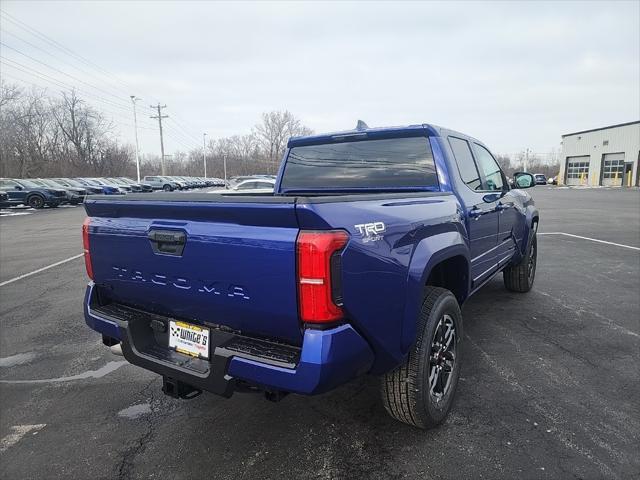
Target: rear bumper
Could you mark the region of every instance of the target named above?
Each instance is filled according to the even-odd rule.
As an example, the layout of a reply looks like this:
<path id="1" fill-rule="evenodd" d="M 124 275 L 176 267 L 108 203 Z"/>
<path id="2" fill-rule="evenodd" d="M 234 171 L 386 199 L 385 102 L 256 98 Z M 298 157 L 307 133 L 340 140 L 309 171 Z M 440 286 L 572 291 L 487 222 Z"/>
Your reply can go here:
<path id="1" fill-rule="evenodd" d="M 97 303 L 95 287 L 91 282 L 87 287 L 84 304 L 85 320 L 92 329 L 121 342 L 123 354 L 130 363 L 209 392 L 225 396 L 231 396 L 239 380 L 267 390 L 291 392 L 310 395 L 325 392 L 369 371 L 373 361 L 373 354 L 367 342 L 348 324 L 325 330 L 305 329 L 302 347 L 287 346 L 248 337 L 211 327 L 210 360 L 192 358 L 173 351 L 156 342 L 158 335 L 149 330 L 150 319 L 163 321 L 168 318 L 131 309 L 124 315 L 109 313 Z"/>

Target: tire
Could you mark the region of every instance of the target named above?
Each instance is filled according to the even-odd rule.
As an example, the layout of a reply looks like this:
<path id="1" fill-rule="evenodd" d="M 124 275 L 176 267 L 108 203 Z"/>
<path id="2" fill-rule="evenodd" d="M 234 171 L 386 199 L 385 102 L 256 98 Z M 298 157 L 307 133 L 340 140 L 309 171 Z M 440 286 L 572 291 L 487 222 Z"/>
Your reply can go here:
<path id="1" fill-rule="evenodd" d="M 458 303 L 454 295 L 448 290 L 437 287 L 427 287 L 419 315 L 417 330 L 417 339 L 408 356 L 406 362 L 384 376 L 382 387 L 382 396 L 384 407 L 391 416 L 397 420 L 422 429 L 434 428 L 445 419 L 453 402 L 459 377 L 462 347 L 462 317 Z M 435 375 L 434 382 L 429 381 Z M 448 348 L 443 348 L 445 343 Z"/>
<path id="2" fill-rule="evenodd" d="M 163 190 L 169 192 L 169 191 L 173 191 L 173 189 L 171 185 L 167 184 L 163 186 Z"/>
<path id="3" fill-rule="evenodd" d="M 537 237 L 534 232 L 525 256 L 521 260 L 518 264 L 506 267 L 503 272 L 504 285 L 509 290 L 514 292 L 525 293 L 531 290 L 534 283 L 537 263 Z"/>
<path id="4" fill-rule="evenodd" d="M 45 202 L 44 198 L 40 195 L 32 195 L 27 199 L 27 203 L 29 207 L 36 209 L 40 209 L 44 208 L 45 204 Z"/>

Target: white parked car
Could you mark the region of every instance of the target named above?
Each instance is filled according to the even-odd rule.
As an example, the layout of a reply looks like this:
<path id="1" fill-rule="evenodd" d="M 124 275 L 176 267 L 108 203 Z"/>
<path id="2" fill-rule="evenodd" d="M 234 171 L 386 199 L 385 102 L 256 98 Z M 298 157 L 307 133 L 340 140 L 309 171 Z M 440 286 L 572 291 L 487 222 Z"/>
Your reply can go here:
<path id="1" fill-rule="evenodd" d="M 255 178 L 251 179 L 247 179 L 240 182 L 233 186 L 232 190 L 236 191 L 253 190 L 260 190 L 273 191 L 275 184 L 275 180 L 268 178 Z"/>

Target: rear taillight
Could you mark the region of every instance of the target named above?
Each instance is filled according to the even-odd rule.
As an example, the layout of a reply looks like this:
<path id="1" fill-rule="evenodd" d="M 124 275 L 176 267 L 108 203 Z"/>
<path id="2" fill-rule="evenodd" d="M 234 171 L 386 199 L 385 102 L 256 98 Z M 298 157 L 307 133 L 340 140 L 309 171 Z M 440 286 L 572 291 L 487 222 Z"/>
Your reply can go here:
<path id="1" fill-rule="evenodd" d="M 92 281 L 94 279 L 91 258 L 90 250 L 89 229 L 90 221 L 92 220 L 88 216 L 84 221 L 82 227 L 82 234 L 84 254 L 85 265 L 87 274 Z"/>
<path id="2" fill-rule="evenodd" d="M 346 244 L 350 236 L 344 231 L 335 230 L 337 231 L 300 231 L 297 241 L 298 292 L 301 318 L 302 322 L 321 323 L 332 322 L 343 317 L 343 311 L 336 303 L 336 291 L 332 286 L 340 280 L 332 278 L 332 269 L 337 277 L 340 272 L 335 270 L 339 263 L 331 260 Z"/>

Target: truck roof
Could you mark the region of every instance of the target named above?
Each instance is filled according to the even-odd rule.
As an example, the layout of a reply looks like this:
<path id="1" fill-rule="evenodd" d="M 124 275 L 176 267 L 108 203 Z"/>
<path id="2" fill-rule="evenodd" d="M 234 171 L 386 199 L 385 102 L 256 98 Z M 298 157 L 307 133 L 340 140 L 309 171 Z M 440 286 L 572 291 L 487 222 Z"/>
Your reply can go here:
<path id="1" fill-rule="evenodd" d="M 378 138 L 388 138 L 410 136 L 436 136 L 453 135 L 478 141 L 468 135 L 448 129 L 432 124 L 414 124 L 405 126 L 371 127 L 325 133 L 314 135 L 294 137 L 290 138 L 287 146 L 290 148 L 297 146 L 329 143 L 349 138 L 356 138 L 360 137 L 373 139 Z"/>

